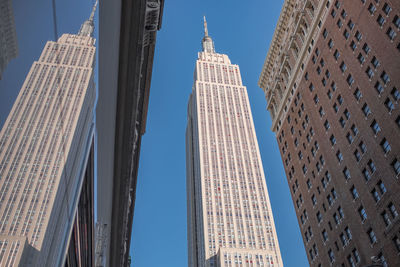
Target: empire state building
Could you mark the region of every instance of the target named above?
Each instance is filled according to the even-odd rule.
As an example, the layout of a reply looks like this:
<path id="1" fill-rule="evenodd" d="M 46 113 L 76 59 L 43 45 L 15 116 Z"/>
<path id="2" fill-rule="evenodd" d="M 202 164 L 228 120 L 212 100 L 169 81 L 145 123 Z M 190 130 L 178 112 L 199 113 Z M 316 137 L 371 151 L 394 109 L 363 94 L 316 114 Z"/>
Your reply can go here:
<path id="1" fill-rule="evenodd" d="M 64 34 L 55 41 L 48 41 L 39 59 L 34 62 L 30 70 L 0 134 L 0 266 L 87 266 L 81 258 L 90 257 L 91 232 L 90 221 L 91 210 L 89 206 L 90 196 L 83 205 L 78 201 L 85 193 L 86 173 L 94 132 L 94 110 L 96 95 L 93 70 L 95 63 L 94 14 L 97 5 L 96 1 L 89 19 L 83 23 L 78 34 Z M 87 213 L 81 212 L 80 206 L 86 207 Z M 71 258 L 77 259 L 78 265 L 71 263 Z"/>
<path id="2" fill-rule="evenodd" d="M 188 266 L 283 266 L 263 169 L 246 87 L 242 83 L 239 66 L 231 63 L 227 55 L 216 53 L 212 38 L 208 34 L 207 23 L 204 18 L 205 33 L 202 43 L 202 52 L 198 52 L 194 76 L 194 82 L 188 106 L 188 122 L 186 134 L 187 178 L 188 236 Z"/>

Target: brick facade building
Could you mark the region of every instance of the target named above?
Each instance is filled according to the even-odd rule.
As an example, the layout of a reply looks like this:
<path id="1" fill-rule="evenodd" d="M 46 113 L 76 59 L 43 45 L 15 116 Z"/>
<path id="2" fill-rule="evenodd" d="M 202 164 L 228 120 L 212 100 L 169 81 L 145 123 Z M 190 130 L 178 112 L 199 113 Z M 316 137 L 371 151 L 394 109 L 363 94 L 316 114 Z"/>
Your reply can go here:
<path id="1" fill-rule="evenodd" d="M 367 266 L 375 261 L 384 266 L 400 266 L 400 181 L 400 114 L 399 110 L 400 90 L 400 1 L 394 0 L 311 1 L 286 0 L 259 80 L 259 86 L 264 90 L 272 120 L 272 129 L 276 135 L 309 261 L 311 266 Z"/>

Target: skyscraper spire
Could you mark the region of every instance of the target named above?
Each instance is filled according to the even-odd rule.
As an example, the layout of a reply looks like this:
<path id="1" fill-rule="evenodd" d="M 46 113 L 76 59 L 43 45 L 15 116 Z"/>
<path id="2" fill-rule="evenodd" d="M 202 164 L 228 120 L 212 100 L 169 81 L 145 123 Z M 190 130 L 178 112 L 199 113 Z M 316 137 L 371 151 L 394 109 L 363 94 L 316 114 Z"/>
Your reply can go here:
<path id="1" fill-rule="evenodd" d="M 204 17 L 204 36 L 208 36 L 208 31 L 206 18 L 204 15 L 203 19 Z"/>
<path id="2" fill-rule="evenodd" d="M 215 53 L 214 43 L 213 42 L 212 38 L 208 35 L 208 31 L 207 22 L 205 16 L 204 17 L 204 38 L 203 36 L 202 42 L 203 52 L 214 53 Z"/>
<path id="3" fill-rule="evenodd" d="M 95 4 L 94 5 L 90 16 L 88 20 L 87 20 L 82 24 L 79 32 L 78 35 L 83 36 L 92 36 L 92 35 L 94 31 L 94 16 L 98 2 L 98 0 L 96 0 Z"/>

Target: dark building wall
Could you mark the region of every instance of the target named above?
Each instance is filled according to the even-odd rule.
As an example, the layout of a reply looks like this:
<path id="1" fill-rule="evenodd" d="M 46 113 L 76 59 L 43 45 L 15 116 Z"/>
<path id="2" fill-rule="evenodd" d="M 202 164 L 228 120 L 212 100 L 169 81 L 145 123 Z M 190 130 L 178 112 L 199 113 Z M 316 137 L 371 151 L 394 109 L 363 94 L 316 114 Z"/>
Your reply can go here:
<path id="1" fill-rule="evenodd" d="M 400 241 L 400 216 L 395 214 L 400 211 L 400 165 L 400 114 L 399 110 L 400 70 L 400 36 L 399 29 L 400 1 L 351 0 L 353 1 L 330 1 L 329 14 L 319 27 L 319 34 L 312 43 L 309 62 L 304 62 L 303 76 L 288 107 L 288 111 L 277 134 L 277 138 L 309 260 L 312 266 L 352 266 L 351 262 L 358 266 L 364 266 L 372 263 L 371 256 L 384 258 L 388 266 L 400 266 Z M 379 132 L 375 133 L 372 126 L 375 121 L 379 126 Z M 362 209 L 366 210 L 366 220 L 361 219 Z M 359 195 L 354 199 L 352 192 L 354 187 Z M 376 89 L 378 82 L 382 86 L 381 93 Z M 385 21 L 381 27 L 378 22 L 382 17 Z M 329 256 L 330 250 L 334 258 L 333 264 Z M 346 66 L 346 70 L 341 70 L 342 61 Z M 384 220 L 385 211 L 390 222 Z M 317 217 L 318 211 L 321 215 L 320 223 Z M 350 175 L 346 179 L 346 169 Z M 326 241 L 322 232 L 326 231 Z M 314 195 L 316 204 L 312 204 Z M 339 53 L 336 60 L 335 51 Z M 303 167 L 308 168 L 303 173 Z"/>
<path id="2" fill-rule="evenodd" d="M 95 248 L 94 237 L 94 192 L 93 194 L 94 186 L 94 139 L 93 139 L 89 156 L 86 167 L 85 175 L 82 186 L 77 211 L 75 215 L 74 223 L 70 238 L 68 250 L 65 262 L 65 267 L 84 266 L 94 266 L 94 252 Z"/>

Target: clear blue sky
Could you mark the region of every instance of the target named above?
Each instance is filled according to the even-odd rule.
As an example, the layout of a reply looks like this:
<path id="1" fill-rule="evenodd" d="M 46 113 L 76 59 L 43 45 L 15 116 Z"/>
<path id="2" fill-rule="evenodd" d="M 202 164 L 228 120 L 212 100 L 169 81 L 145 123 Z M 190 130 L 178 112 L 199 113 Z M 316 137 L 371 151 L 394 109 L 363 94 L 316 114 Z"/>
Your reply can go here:
<path id="1" fill-rule="evenodd" d="M 197 55 L 201 48 L 201 39 L 203 35 L 202 17 L 206 14 L 210 33 L 214 41 L 217 52 L 228 54 L 232 62 L 240 66 L 243 82 L 247 86 L 274 216 L 283 260 L 286 267 L 297 267 L 308 266 L 306 255 L 278 148 L 274 134 L 270 131 L 271 123 L 269 115 L 265 108 L 266 104 L 263 92 L 257 85 L 258 79 L 281 8 L 283 0 L 266 1 L 262 0 L 243 1 L 235 0 L 205 0 L 199 1 L 167 0 L 164 9 L 162 30 L 158 33 L 146 133 L 143 137 L 140 162 L 133 230 L 133 238 L 131 244 L 132 265 L 136 267 L 187 267 L 185 159 L 185 132 L 187 116 L 187 102 L 192 88 L 194 66 Z M 0 126 L 2 126 L 8 114 L 33 61 L 37 60 L 47 40 L 54 40 L 52 24 L 51 0 L 41 0 L 33 1 L 13 0 L 19 47 L 19 57 L 9 65 L 0 84 Z M 94 0 L 57 1 L 59 34 L 77 32 L 82 22 L 89 16 Z"/>

